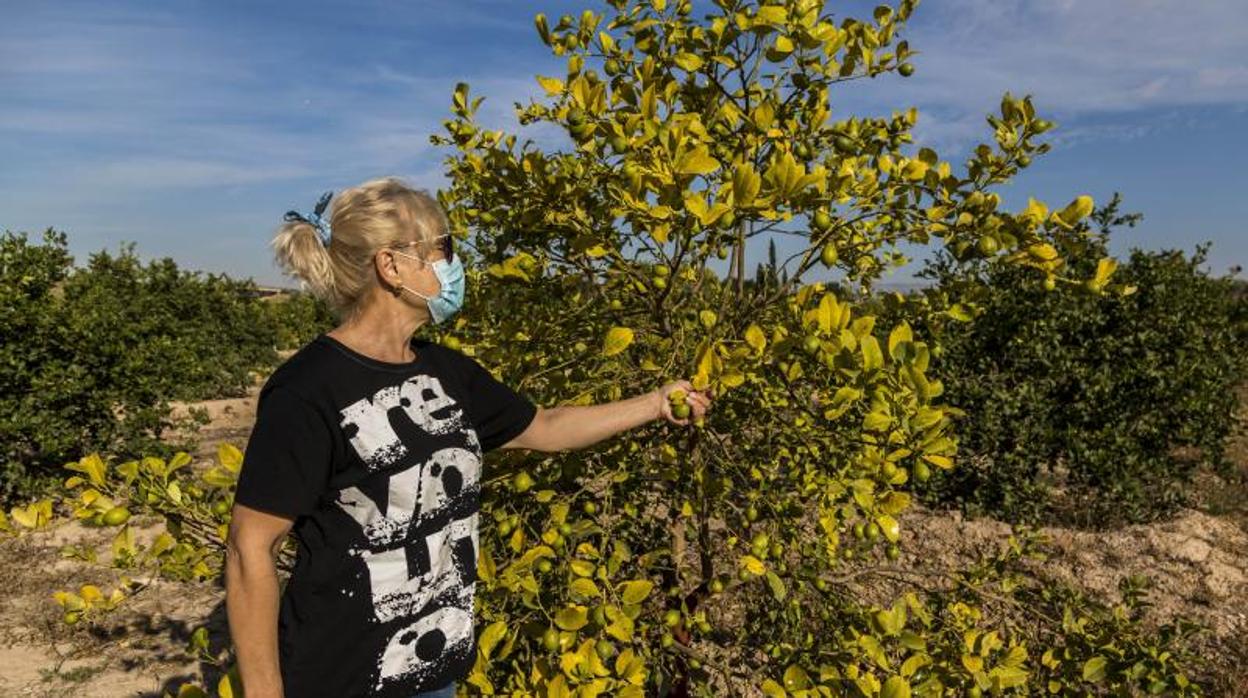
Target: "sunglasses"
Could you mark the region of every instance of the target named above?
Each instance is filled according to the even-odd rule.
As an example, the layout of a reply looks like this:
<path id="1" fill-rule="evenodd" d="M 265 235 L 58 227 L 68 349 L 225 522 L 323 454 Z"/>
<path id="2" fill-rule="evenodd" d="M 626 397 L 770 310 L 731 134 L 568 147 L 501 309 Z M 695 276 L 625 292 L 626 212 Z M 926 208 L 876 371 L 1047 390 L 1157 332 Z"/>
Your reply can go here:
<path id="1" fill-rule="evenodd" d="M 437 249 L 442 251 L 447 262 L 451 262 L 454 258 L 453 241 L 453 236 L 450 234 L 443 234 L 434 239 L 438 240 Z M 393 249 L 403 249 L 414 245 L 419 244 L 419 240 L 406 243 L 394 247 Z"/>

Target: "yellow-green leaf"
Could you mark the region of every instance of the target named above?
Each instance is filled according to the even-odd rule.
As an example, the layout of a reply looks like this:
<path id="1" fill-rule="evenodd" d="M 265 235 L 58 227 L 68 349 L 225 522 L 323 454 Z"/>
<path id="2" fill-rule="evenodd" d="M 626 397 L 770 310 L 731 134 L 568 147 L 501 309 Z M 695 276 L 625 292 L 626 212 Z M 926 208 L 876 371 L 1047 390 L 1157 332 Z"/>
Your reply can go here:
<path id="1" fill-rule="evenodd" d="M 573 631 L 577 630 L 585 626 L 588 622 L 587 613 L 587 607 L 579 605 L 570 605 L 558 611 L 555 616 L 555 622 L 558 627 L 564 630 Z"/>
<path id="2" fill-rule="evenodd" d="M 745 330 L 745 342 L 753 349 L 756 356 L 761 354 L 764 350 L 766 345 L 766 338 L 762 330 L 756 324 L 752 324 Z"/>
<path id="3" fill-rule="evenodd" d="M 720 162 L 710 155 L 708 148 L 702 144 L 682 154 L 674 169 L 680 174 L 687 175 L 705 175 L 715 171 L 720 167 Z"/>
<path id="4" fill-rule="evenodd" d="M 487 660 L 497 644 L 507 633 L 507 623 L 503 621 L 496 621 L 485 628 L 478 639 L 478 649 Z"/>
<path id="5" fill-rule="evenodd" d="M 741 566 L 751 573 L 757 575 L 762 575 L 766 570 L 765 565 L 757 558 L 751 555 L 746 555 L 741 558 L 740 562 Z"/>
<path id="6" fill-rule="evenodd" d="M 1102 656 L 1098 655 L 1086 661 L 1082 669 L 1082 674 L 1083 680 L 1095 683 L 1103 680 L 1106 676 L 1107 659 Z"/>
<path id="7" fill-rule="evenodd" d="M 907 680 L 899 676 L 890 676 L 884 683 L 880 694 L 880 698 L 910 698 L 911 694 L 911 686 Z"/>
<path id="8" fill-rule="evenodd" d="M 626 605 L 639 603 L 649 596 L 654 586 L 652 582 L 647 580 L 635 580 L 624 583 L 621 595 L 621 599 Z"/>
<path id="9" fill-rule="evenodd" d="M 704 63 L 702 58 L 696 54 L 688 53 L 678 53 L 673 60 L 679 67 L 688 72 L 693 72 L 699 69 Z"/>
<path id="10" fill-rule="evenodd" d="M 538 75 L 536 78 L 543 89 L 551 96 L 561 94 L 564 89 L 564 82 L 557 78 Z"/>
<path id="11" fill-rule="evenodd" d="M 620 353 L 630 345 L 634 338 L 634 332 L 631 328 L 617 326 L 610 329 L 605 336 L 603 346 L 602 355 L 609 357 Z"/>
<path id="12" fill-rule="evenodd" d="M 875 519 L 886 539 L 892 542 L 898 542 L 900 534 L 899 524 L 893 517 L 886 514 L 877 515 Z"/>
<path id="13" fill-rule="evenodd" d="M 869 335 L 860 339 L 860 347 L 863 357 L 863 369 L 867 371 L 877 370 L 883 367 L 883 356 L 878 341 L 874 336 Z"/>

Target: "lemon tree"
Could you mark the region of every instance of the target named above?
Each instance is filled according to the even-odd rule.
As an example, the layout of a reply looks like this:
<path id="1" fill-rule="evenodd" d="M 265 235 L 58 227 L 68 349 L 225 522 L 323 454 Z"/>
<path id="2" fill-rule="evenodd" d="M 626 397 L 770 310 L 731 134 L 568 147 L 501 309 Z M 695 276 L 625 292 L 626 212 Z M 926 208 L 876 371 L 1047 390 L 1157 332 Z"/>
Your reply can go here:
<path id="1" fill-rule="evenodd" d="M 456 229 L 484 258 L 478 316 L 448 329 L 448 342 L 479 355 L 545 404 L 584 404 L 644 392 L 677 375 L 718 396 L 714 412 L 699 425 L 638 431 L 576 453 L 503 455 L 484 506 L 478 662 L 470 681 L 478 691 L 521 695 L 649 695 L 657 685 L 714 694 L 713 681 L 744 681 L 775 695 L 852 684 L 869 696 L 1020 687 L 1026 680 L 1027 652 L 1013 639 L 952 670 L 916 678 L 919 665 L 936 663 L 923 638 L 903 637 L 901 616 L 828 643 L 844 613 L 871 614 L 859 606 L 828 614 L 839 567 L 901 558 L 899 514 L 910 505 L 914 484 L 955 465 L 957 445 L 928 342 L 904 322 L 884 327 L 868 302 L 874 282 L 904 260 L 899 244 L 938 246 L 956 257 L 1026 267 L 1054 288 L 1064 281 L 1095 292 L 1116 291 L 1109 259 L 1090 280 L 1072 278 L 1064 259 L 1082 244 L 1078 223 L 1094 206 L 1086 195 L 1053 210 L 1033 198 L 1023 211 L 1008 211 L 994 190 L 1048 147 L 1034 139 L 1051 128 L 1026 97 L 1003 96 L 1000 113 L 988 116 L 994 138 L 957 169 L 929 147 L 911 148 L 914 108 L 883 117 L 831 116 L 838 84 L 892 72 L 911 75 L 913 50 L 900 36 L 916 2 L 879 6 L 869 18 L 834 18 L 821 1 L 717 2 L 698 18 L 689 2 L 613 0 L 606 11 L 535 19 L 539 38 L 566 62 L 566 73 L 536 76 L 544 97 L 516 107 L 521 124 L 547 123 L 566 130 L 571 146 L 550 151 L 475 121 L 480 102 L 462 82 L 452 96 L 452 116 L 434 142 L 448 148 L 449 188 L 438 193 Z M 744 246 L 755 235 L 795 235 L 802 247 L 767 284 L 745 279 Z M 956 318 L 969 309 L 944 301 L 926 311 Z M 808 280 L 822 266 L 844 280 L 835 286 Z M 710 270 L 711 257 L 732 260 L 727 280 Z"/>

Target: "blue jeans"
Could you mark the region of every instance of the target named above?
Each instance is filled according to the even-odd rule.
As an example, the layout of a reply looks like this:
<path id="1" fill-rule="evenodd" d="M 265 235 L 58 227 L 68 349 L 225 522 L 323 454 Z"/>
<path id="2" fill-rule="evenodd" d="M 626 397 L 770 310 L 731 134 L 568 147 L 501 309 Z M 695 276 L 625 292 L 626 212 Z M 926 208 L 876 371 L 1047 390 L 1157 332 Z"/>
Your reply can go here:
<path id="1" fill-rule="evenodd" d="M 417 694 L 412 698 L 455 698 L 456 694 L 456 684 L 453 682 L 444 687 L 430 691 L 425 691 Z"/>

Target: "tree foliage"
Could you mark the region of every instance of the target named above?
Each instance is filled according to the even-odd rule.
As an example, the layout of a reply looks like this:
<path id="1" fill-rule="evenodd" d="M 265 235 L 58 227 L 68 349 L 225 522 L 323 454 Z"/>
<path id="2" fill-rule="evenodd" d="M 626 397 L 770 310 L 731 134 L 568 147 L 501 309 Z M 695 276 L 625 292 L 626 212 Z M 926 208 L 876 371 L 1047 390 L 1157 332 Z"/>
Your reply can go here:
<path id="1" fill-rule="evenodd" d="M 65 234 L 48 228 L 40 244 L 32 244 L 25 234 L 6 233 L 0 240 L 0 333 L 10 340 L 0 346 L 0 493 L 5 498 L 35 489 L 39 476 L 58 470 L 62 464 L 95 450 L 120 455 L 142 453 L 167 456 L 191 444 L 175 441 L 181 429 L 203 421 L 204 416 L 173 417 L 169 403 L 239 395 L 253 382 L 253 371 L 268 369 L 278 362 L 276 350 L 282 342 L 309 337 L 309 329 L 323 317 L 306 299 L 277 304 L 261 302 L 253 282 L 182 270 L 170 258 L 141 262 L 130 243 L 114 255 L 102 250 L 91 255 L 86 266 L 74 267 Z"/>
<path id="2" fill-rule="evenodd" d="M 947 387 L 945 400 L 967 414 L 959 430 L 964 466 L 935 480 L 925 496 L 935 501 L 962 504 L 967 510 L 1017 520 L 1060 520 L 1081 525 L 1104 526 L 1156 518 L 1184 503 L 1189 477 L 1202 463 L 1225 471 L 1225 441 L 1234 426 L 1238 404 L 1235 387 L 1244 381 L 1248 359 L 1242 349 L 1248 342 L 1247 303 L 1236 297 L 1233 279 L 1212 277 L 1203 271 L 1208 245 L 1189 255 L 1177 250 L 1133 251 L 1112 275 L 1135 290 L 1126 296 L 1049 292 L 1040 277 L 1025 270 L 939 255 L 925 274 L 937 283 L 933 296 L 966 286 L 978 289 L 969 320 L 921 328 L 939 335 L 941 375 Z M 1119 216 L 1117 196 L 1091 217 L 1097 228 L 1085 224 L 1091 252 L 1071 262 L 1086 275 L 1098 273 L 1112 226 L 1138 221 L 1139 215 Z"/>
<path id="3" fill-rule="evenodd" d="M 568 61 L 566 75 L 537 77 L 547 97 L 516 108 L 522 124 L 546 122 L 567 130 L 572 149 L 551 151 L 475 123 L 480 102 L 463 83 L 455 88 L 447 131 L 449 188 L 439 194 L 457 231 L 481 251 L 492 286 L 472 320 L 448 329 L 458 347 L 477 354 L 545 404 L 584 404 L 647 391 L 669 376 L 684 375 L 717 395 L 716 408 L 700 426 L 630 434 L 587 451 L 547 455 L 507 454 L 485 498 L 480 572 L 481 656 L 469 683 L 484 693 L 641 695 L 661 686 L 712 694 L 707 657 L 774 684 L 799 671 L 811 684 L 785 687 L 796 695 L 834 694 L 855 684 L 867 695 L 928 695 L 992 686 L 991 665 L 972 665 L 918 681 L 915 668 L 934 659 L 922 641 L 900 651 L 899 665 L 880 661 L 870 641 L 814 642 L 844 632 L 839 620 L 814 614 L 813 595 L 848 559 L 873 563 L 901 555 L 899 515 L 909 505 L 916 482 L 954 466 L 957 444 L 941 378 L 931 372 L 930 344 L 907 323 L 877 323 L 869 289 L 890 268 L 905 261 L 898 244 L 936 245 L 960 257 L 978 253 L 1049 279 L 1083 281 L 1065 258 L 1089 247 L 1077 224 L 1094 208 L 1086 195 L 1053 212 L 1037 201 L 1021 212 L 1005 211 L 993 189 L 1048 148 L 1033 139 L 1050 128 L 1027 99 L 1004 95 L 1000 113 L 988 117 L 994 136 L 958 172 L 929 147 L 908 150 L 916 109 L 879 118 L 831 116 L 837 84 L 899 70 L 913 52 L 899 35 L 915 3 L 878 7 L 870 19 L 834 19 L 821 2 L 719 2 L 703 19 L 693 19 L 691 3 L 616 0 L 612 18 L 593 12 L 536 22 L 540 39 Z M 801 242 L 801 251 L 747 283 L 743 249 L 749 237 L 789 233 Z M 843 279 L 839 291 L 804 279 L 820 263 Z M 731 278 L 722 280 L 707 265 L 712 255 L 733 259 Z M 771 653 L 756 654 L 758 629 L 766 627 Z M 1123 288 L 1093 273 L 1095 293 Z M 1010 661 L 1031 667 L 1040 659 L 1014 650 Z M 724 624 L 729 613 L 745 613 L 750 623 Z"/>

